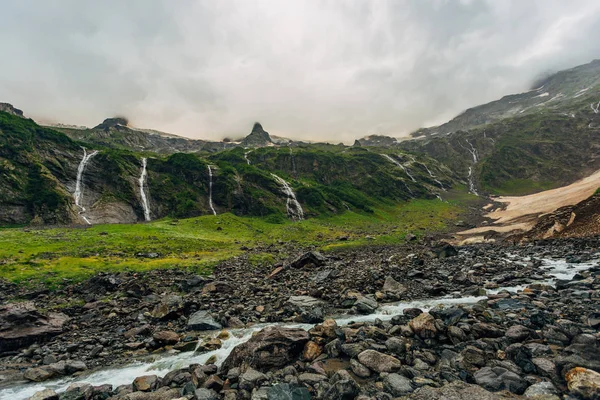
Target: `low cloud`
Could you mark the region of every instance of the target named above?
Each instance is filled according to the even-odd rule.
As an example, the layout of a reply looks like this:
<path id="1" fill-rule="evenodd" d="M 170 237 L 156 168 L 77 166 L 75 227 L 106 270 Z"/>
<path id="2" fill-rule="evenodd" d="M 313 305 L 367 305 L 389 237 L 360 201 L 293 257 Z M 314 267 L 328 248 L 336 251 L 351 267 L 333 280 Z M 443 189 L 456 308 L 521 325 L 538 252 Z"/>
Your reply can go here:
<path id="1" fill-rule="evenodd" d="M 596 0 L 486 1 L 305 0 L 279 1 L 106 0 L 101 2 L 21 0 L 4 4 L 0 16 L 2 59 L 0 66 L 0 101 L 10 102 L 38 120 L 93 126 L 110 116 L 126 115 L 134 126 L 157 129 L 195 138 L 241 137 L 249 132 L 254 121 L 259 121 L 272 134 L 302 139 L 351 142 L 355 138 L 374 133 L 403 136 L 420 127 L 444 122 L 468 107 L 528 89 L 542 74 L 588 62 L 600 55 L 600 4 Z"/>

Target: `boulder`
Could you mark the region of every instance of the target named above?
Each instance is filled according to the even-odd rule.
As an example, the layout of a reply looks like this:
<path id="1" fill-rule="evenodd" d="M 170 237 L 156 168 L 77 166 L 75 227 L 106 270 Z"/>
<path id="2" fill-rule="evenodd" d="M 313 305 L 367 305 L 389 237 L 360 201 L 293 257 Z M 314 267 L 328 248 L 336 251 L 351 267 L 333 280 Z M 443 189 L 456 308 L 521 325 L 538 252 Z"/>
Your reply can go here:
<path id="1" fill-rule="evenodd" d="M 427 313 L 423 313 L 412 319 L 409 323 L 409 325 L 414 332 L 416 334 L 423 339 L 434 338 L 437 333 L 437 329 L 435 325 L 435 319 L 431 314 Z"/>
<path id="2" fill-rule="evenodd" d="M 565 376 L 569 391 L 574 395 L 586 400 L 595 400 L 600 399 L 600 373 L 584 368 L 576 367 L 567 372 Z"/>
<path id="3" fill-rule="evenodd" d="M 302 268 L 309 264 L 313 264 L 316 266 L 320 266 L 324 265 L 327 259 L 320 253 L 315 251 L 311 251 L 303 254 L 299 256 L 290 263 L 290 267 L 295 268 Z"/>
<path id="4" fill-rule="evenodd" d="M 196 400 L 219 400 L 219 395 L 214 390 L 205 388 L 200 388 L 195 391 L 195 396 Z"/>
<path id="5" fill-rule="evenodd" d="M 44 389 L 44 390 L 37 392 L 32 396 L 31 396 L 29 400 L 57 400 L 59 399 L 59 395 L 53 390 L 49 389 Z"/>
<path id="6" fill-rule="evenodd" d="M 160 384 L 160 378 L 155 375 L 145 375 L 147 376 L 142 376 L 135 378 L 132 384 L 134 391 L 140 391 L 145 392 L 154 391 Z"/>
<path id="7" fill-rule="evenodd" d="M 305 330 L 296 328 L 268 327 L 254 334 L 250 340 L 234 348 L 222 365 L 223 370 L 227 370 L 234 367 L 239 367 L 245 364 L 261 371 L 285 366 L 295 361 L 303 351 L 305 345 L 309 339 L 309 334 Z"/>
<path id="8" fill-rule="evenodd" d="M 512 398 L 516 399 L 517 398 L 503 393 L 502 394 L 492 393 L 479 386 L 465 383 L 461 381 L 456 381 L 445 385 L 440 388 L 436 388 L 429 386 L 425 386 L 417 390 L 405 398 L 409 400 L 506 400 Z"/>
<path id="9" fill-rule="evenodd" d="M 383 287 L 383 291 L 386 295 L 388 297 L 392 299 L 397 299 L 401 297 L 407 290 L 405 286 L 398 282 L 391 276 L 386 276 Z"/>
<path id="10" fill-rule="evenodd" d="M 364 296 L 359 296 L 356 300 L 353 306 L 358 313 L 363 314 L 370 314 L 375 312 L 378 307 L 378 303 L 374 300 Z"/>
<path id="11" fill-rule="evenodd" d="M 32 302 L 25 302 L 21 303 L 11 303 L 0 306 L 0 354 L 18 349 L 36 343 L 40 343 L 46 341 L 52 337 L 63 332 L 64 325 L 70 319 L 65 314 L 59 313 L 54 313 L 42 314 L 37 310 Z"/>
<path id="12" fill-rule="evenodd" d="M 183 301 L 181 296 L 173 295 L 168 295 L 161 299 L 160 303 L 156 305 L 151 313 L 153 318 L 166 320 L 171 319 L 178 318 L 183 311 Z"/>
<path id="13" fill-rule="evenodd" d="M 207 330 L 217 330 L 222 329 L 222 325 L 215 321 L 211 314 L 207 310 L 202 310 L 196 312 L 189 317 L 187 324 L 187 329 L 190 330 L 200 331 Z"/>
<path id="14" fill-rule="evenodd" d="M 400 361 L 394 357 L 384 354 L 374 350 L 365 350 L 358 355 L 358 359 L 360 363 L 372 370 L 379 373 L 384 372 L 392 372 L 396 371 L 400 369 L 402 365 Z"/>
<path id="15" fill-rule="evenodd" d="M 355 399 L 358 395 L 360 391 L 360 387 L 347 371 L 341 370 L 336 372 L 330 381 L 331 387 L 326 392 L 323 397 L 324 399 L 335 400 Z"/>
<path id="16" fill-rule="evenodd" d="M 410 379 L 403 376 L 395 373 L 391 373 L 384 377 L 383 382 L 384 390 L 389 393 L 396 397 L 405 395 L 413 391 L 414 389 L 411 383 Z"/>
<path id="17" fill-rule="evenodd" d="M 477 384 L 490 391 L 494 392 L 502 390 L 508 390 L 517 394 L 522 394 L 526 389 L 528 385 L 526 381 L 518 375 L 502 367 L 484 367 L 474 373 L 474 377 Z"/>
<path id="18" fill-rule="evenodd" d="M 171 345 L 175 344 L 180 341 L 179 340 L 179 335 L 176 333 L 172 331 L 158 331 L 153 334 L 153 337 L 156 342 L 162 345 Z"/>
<path id="19" fill-rule="evenodd" d="M 268 400 L 311 400 L 311 396 L 307 388 L 300 386 L 285 383 L 281 383 L 271 387 L 267 390 Z"/>
<path id="20" fill-rule="evenodd" d="M 23 376 L 27 380 L 35 382 L 40 382 L 45 381 L 54 377 L 59 374 L 49 368 L 43 367 L 38 368 L 31 368 L 26 371 Z"/>

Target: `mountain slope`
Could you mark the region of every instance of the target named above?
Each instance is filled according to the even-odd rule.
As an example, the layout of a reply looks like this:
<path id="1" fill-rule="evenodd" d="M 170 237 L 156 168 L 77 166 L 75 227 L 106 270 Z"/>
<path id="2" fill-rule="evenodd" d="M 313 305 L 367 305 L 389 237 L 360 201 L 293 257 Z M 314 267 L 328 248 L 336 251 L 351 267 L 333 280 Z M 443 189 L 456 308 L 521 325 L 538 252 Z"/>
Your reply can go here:
<path id="1" fill-rule="evenodd" d="M 168 156 L 111 148 L 90 148 L 88 143 L 77 142 L 57 131 L 39 126 L 30 120 L 0 112 L 0 161 L 2 168 L 0 178 L 0 224 L 44 223 L 49 224 L 135 222 L 145 220 L 141 190 L 148 200 L 150 217 L 154 219 L 166 216 L 189 217 L 207 214 L 229 212 L 239 215 L 268 216 L 274 221 L 293 216 L 288 207 L 294 196 L 307 218 L 351 210 L 369 213 L 382 204 L 395 204 L 414 198 L 432 198 L 455 185 L 455 175 L 442 165 L 427 157 L 418 157 L 398 151 L 382 154 L 365 149 L 354 149 L 341 146 L 302 144 L 295 147 L 265 147 L 247 151 L 239 147 L 215 153 L 206 157 L 180 152 Z M 95 131 L 108 128 L 112 137 L 128 128 L 114 119 Z M 75 201 L 75 194 L 80 192 L 79 203 Z M 144 173 L 142 159 L 147 159 Z"/>

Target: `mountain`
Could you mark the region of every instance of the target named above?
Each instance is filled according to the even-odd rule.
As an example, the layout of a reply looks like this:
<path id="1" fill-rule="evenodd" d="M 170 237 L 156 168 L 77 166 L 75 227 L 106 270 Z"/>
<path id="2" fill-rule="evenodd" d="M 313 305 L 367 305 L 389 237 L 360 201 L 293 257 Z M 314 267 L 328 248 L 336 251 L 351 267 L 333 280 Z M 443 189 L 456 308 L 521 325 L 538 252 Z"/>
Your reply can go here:
<path id="1" fill-rule="evenodd" d="M 247 136 L 241 141 L 241 145 L 245 147 L 262 147 L 266 146 L 273 145 L 273 142 L 268 132 L 265 131 L 260 123 L 256 122 L 253 127 L 251 133 Z"/>
<path id="2" fill-rule="evenodd" d="M 240 215 L 262 216 L 274 221 L 289 217 L 295 219 L 342 212 L 349 209 L 369 213 L 383 204 L 393 205 L 414 198 L 433 198 L 456 185 L 456 176 L 446 167 L 429 158 L 397 151 L 380 154 L 367 149 L 317 144 L 297 144 L 293 147 L 269 146 L 246 150 L 238 146 L 202 156 L 183 152 L 168 154 L 137 152 L 115 146 L 91 146 L 89 142 L 77 141 L 62 133 L 8 113 L 0 113 L 0 224 L 70 224 L 132 222 L 146 220 L 145 197 L 147 201 L 149 218 L 155 219 L 166 216 L 189 217 L 213 213 L 231 212 Z M 102 139 L 100 132 L 107 132 L 106 140 L 119 137 L 118 133 L 135 134 L 124 119 L 109 119 L 91 130 L 95 139 Z M 258 145 L 256 138 L 266 140 L 268 134 L 255 125 L 249 144 Z"/>

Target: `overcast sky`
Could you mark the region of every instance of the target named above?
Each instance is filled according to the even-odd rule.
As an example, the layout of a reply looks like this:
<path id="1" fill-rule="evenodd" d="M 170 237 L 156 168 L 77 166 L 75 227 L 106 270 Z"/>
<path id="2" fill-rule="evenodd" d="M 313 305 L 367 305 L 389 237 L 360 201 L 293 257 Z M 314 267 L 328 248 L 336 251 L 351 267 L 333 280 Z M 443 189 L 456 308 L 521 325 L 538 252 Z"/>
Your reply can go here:
<path id="1" fill-rule="evenodd" d="M 126 115 L 134 126 L 161 130 L 190 137 L 216 139 L 246 135 L 257 120 L 272 134 L 304 139 L 352 142 L 354 138 L 376 133 L 402 137 L 419 127 L 445 122 L 466 108 L 512 93 L 527 90 L 534 79 L 545 72 L 572 67 L 600 57 L 600 0 L 433 1 L 339 0 L 208 0 L 100 0 L 0 0 L 0 101 L 12 103 L 36 120 L 92 126 L 113 115 Z"/>

